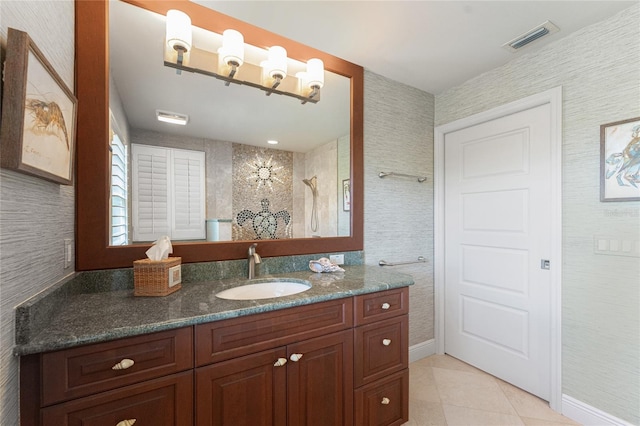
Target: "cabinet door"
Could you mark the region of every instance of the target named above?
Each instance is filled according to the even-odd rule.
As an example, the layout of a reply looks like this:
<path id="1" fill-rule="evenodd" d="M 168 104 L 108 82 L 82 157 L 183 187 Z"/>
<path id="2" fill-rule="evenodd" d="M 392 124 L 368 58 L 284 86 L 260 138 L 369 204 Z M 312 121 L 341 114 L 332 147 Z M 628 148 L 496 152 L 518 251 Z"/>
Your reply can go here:
<path id="1" fill-rule="evenodd" d="M 201 426 L 217 425 L 234 426 L 277 426 L 286 424 L 286 375 L 287 363 L 280 366 L 275 364 L 278 359 L 286 360 L 286 349 L 282 347 L 196 369 L 196 425 Z"/>
<path id="2" fill-rule="evenodd" d="M 145 382 L 75 400 L 45 408 L 41 410 L 41 425 L 46 426 L 117 426 L 134 425 L 175 426 L 191 426 L 193 422 L 193 381 L 192 372 L 188 371 L 164 378 L 152 380 Z"/>
<path id="3" fill-rule="evenodd" d="M 351 329 L 342 332 L 336 333 L 290 345 L 286 348 L 289 357 L 288 368 L 288 426 L 308 425 L 327 426 L 352 425 L 353 421 L 353 335 Z"/>

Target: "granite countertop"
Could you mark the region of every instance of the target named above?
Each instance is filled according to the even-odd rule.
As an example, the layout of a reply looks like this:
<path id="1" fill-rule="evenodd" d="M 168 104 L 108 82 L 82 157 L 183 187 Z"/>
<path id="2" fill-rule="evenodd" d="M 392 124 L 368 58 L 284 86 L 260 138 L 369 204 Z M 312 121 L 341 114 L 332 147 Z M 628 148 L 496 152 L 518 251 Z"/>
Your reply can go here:
<path id="1" fill-rule="evenodd" d="M 261 276 L 257 279 L 280 278 L 290 278 L 308 280 L 312 286 L 309 290 L 293 295 L 276 298 L 256 300 L 224 300 L 215 296 L 219 291 L 248 283 L 246 279 L 237 278 L 184 283 L 179 291 L 165 297 L 134 297 L 132 288 L 98 292 L 82 292 L 65 295 L 62 303 L 56 303 L 47 321 L 40 321 L 40 327 L 29 323 L 29 318 L 37 318 L 37 312 L 30 312 L 26 320 L 17 319 L 16 328 L 26 337 L 18 339 L 13 351 L 17 356 L 49 351 L 136 335 L 286 308 L 412 285 L 414 280 L 410 275 L 388 271 L 379 267 L 356 265 L 345 267 L 345 272 L 321 273 L 302 271 Z"/>

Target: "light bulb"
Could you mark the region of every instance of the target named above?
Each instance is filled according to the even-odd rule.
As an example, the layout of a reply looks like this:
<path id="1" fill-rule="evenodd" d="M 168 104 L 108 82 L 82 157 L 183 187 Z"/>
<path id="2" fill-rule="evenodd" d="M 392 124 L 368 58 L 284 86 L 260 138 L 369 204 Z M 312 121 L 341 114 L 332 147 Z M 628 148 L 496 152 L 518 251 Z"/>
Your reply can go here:
<path id="1" fill-rule="evenodd" d="M 270 77 L 273 78 L 279 77 L 281 79 L 285 79 L 287 72 L 287 52 L 283 47 L 279 46 L 273 46 L 269 48 L 268 55 L 268 72 Z"/>
<path id="2" fill-rule="evenodd" d="M 306 80 L 309 88 L 317 87 L 318 88 L 322 88 L 324 84 L 324 68 L 323 61 L 314 57 L 307 62 Z"/>
<path id="3" fill-rule="evenodd" d="M 244 39 L 241 33 L 232 29 L 228 29 L 223 32 L 223 44 L 221 48 L 219 48 L 218 52 L 222 57 L 223 63 L 229 65 L 241 66 L 244 61 Z"/>
<path id="4" fill-rule="evenodd" d="M 172 9 L 167 12 L 166 25 L 166 41 L 169 46 L 175 50 L 187 52 L 191 49 L 192 42 L 191 21 L 187 14 L 178 10 Z"/>

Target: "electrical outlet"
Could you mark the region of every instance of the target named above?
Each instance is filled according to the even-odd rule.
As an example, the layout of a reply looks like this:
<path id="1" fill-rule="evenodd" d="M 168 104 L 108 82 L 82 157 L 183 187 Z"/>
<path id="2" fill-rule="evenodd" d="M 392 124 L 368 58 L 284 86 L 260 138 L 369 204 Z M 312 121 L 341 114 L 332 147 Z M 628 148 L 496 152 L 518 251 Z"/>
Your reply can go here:
<path id="1" fill-rule="evenodd" d="M 344 263 L 344 255 L 342 254 L 338 254 L 340 255 L 330 255 L 330 261 L 335 264 L 339 265 L 343 265 Z"/>
<path id="2" fill-rule="evenodd" d="M 70 267 L 72 262 L 72 239 L 64 239 L 64 269 L 66 269 Z"/>

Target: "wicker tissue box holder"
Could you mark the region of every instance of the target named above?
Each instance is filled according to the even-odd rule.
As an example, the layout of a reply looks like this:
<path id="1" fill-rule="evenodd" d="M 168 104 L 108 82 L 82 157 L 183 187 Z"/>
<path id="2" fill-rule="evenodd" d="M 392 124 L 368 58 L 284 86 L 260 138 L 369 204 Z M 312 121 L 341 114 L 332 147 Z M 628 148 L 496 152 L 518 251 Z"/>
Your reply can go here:
<path id="1" fill-rule="evenodd" d="M 181 257 L 170 257 L 159 261 L 153 261 L 149 259 L 138 260 L 134 261 L 134 296 L 165 296 L 174 292 L 181 288 Z"/>

